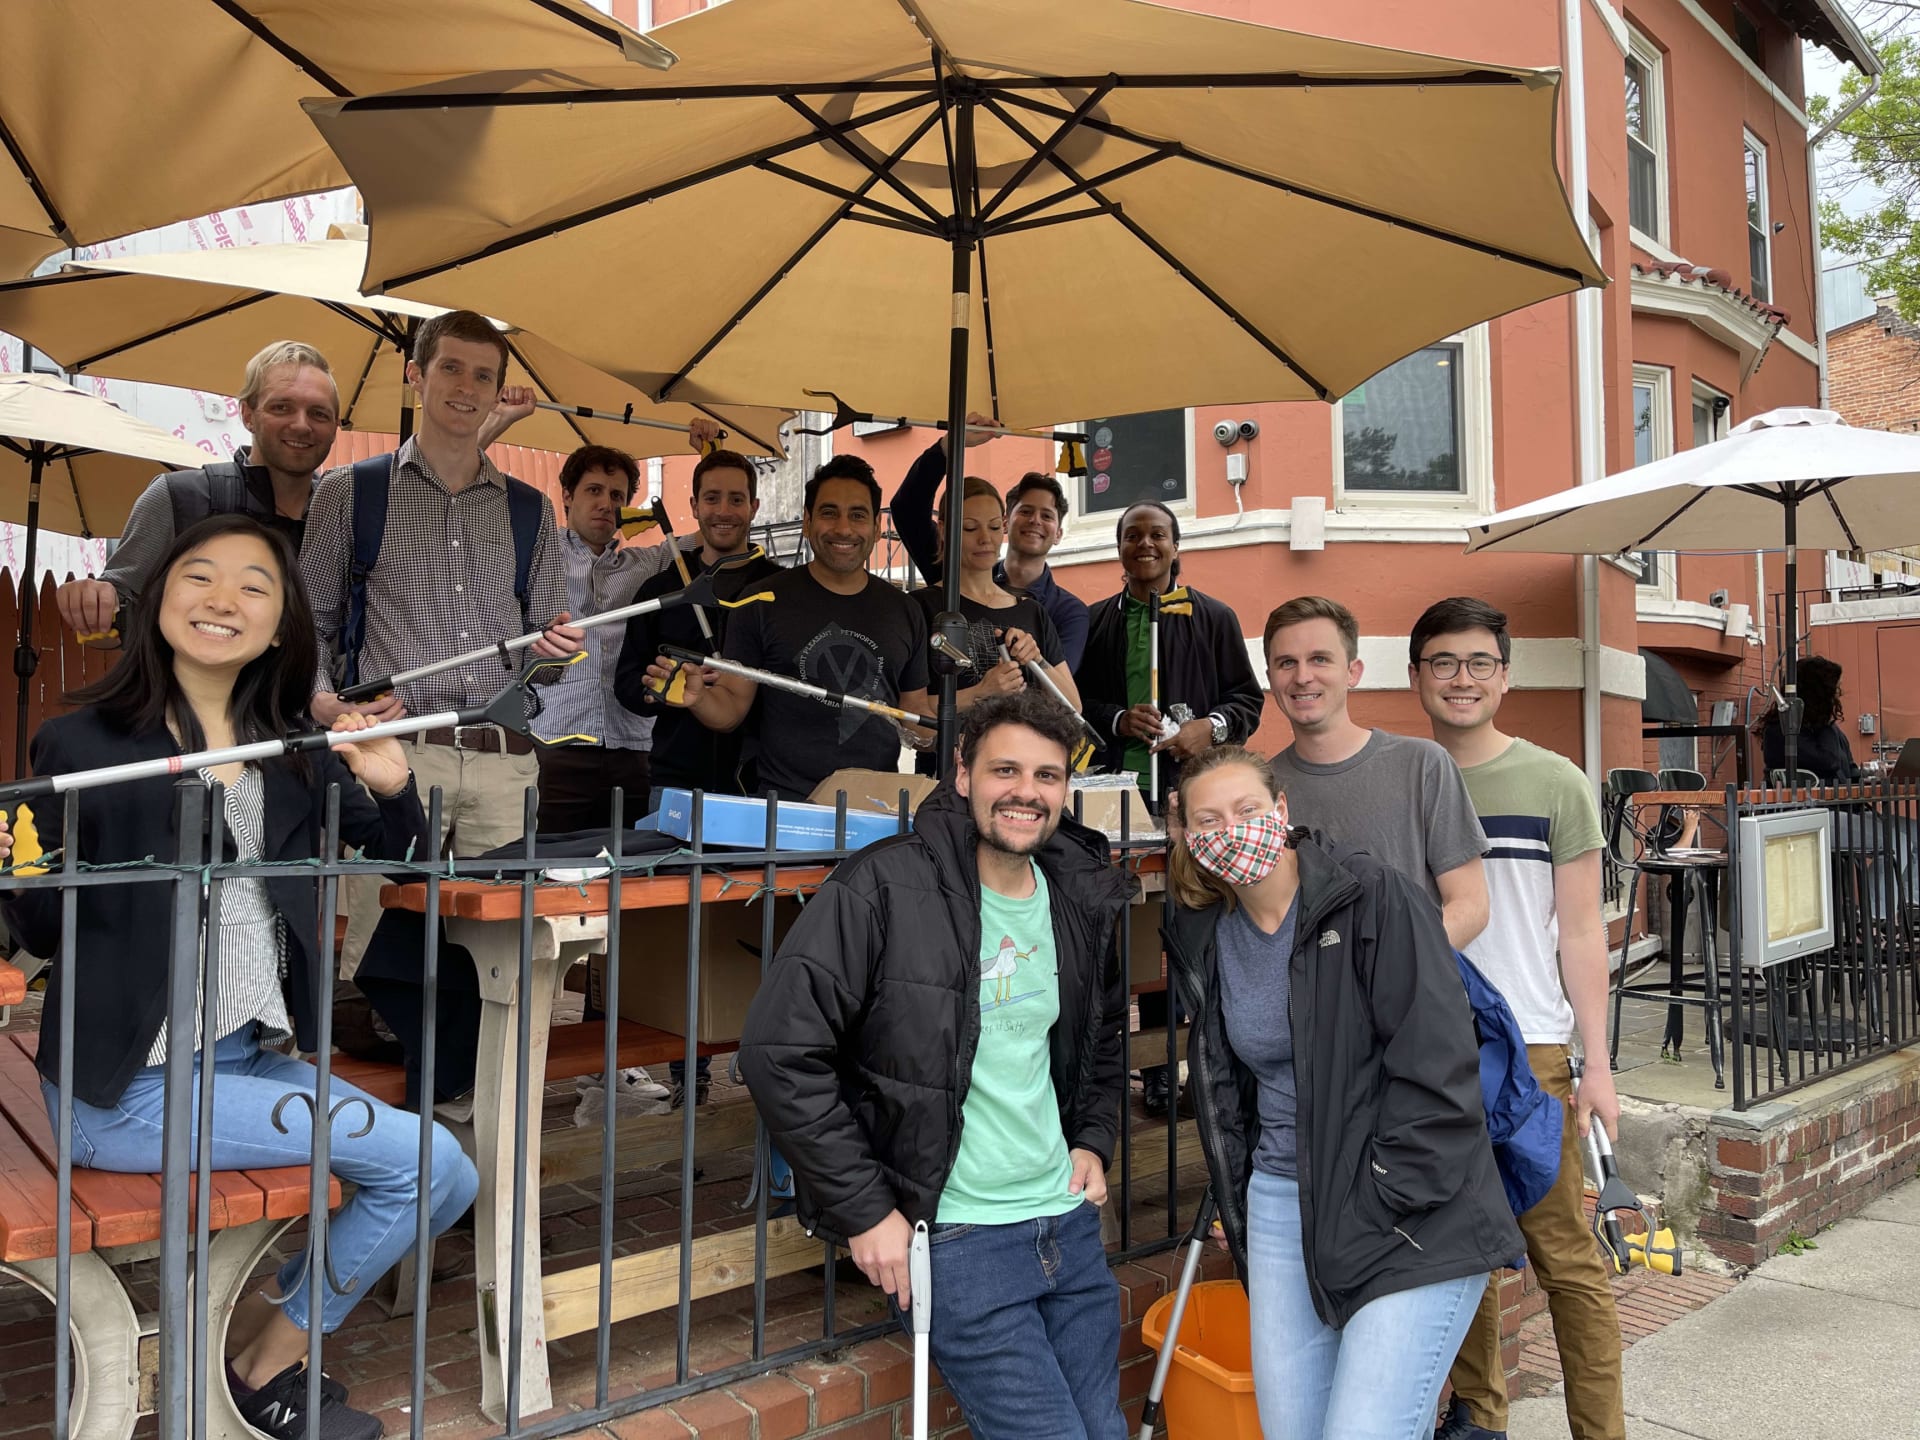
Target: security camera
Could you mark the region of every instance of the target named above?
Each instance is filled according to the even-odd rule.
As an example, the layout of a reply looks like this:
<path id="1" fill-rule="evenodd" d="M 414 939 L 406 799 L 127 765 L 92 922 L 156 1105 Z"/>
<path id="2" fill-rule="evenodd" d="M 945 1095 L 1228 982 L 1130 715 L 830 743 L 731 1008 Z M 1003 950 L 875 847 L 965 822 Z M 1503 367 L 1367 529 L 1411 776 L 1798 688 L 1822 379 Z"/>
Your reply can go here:
<path id="1" fill-rule="evenodd" d="M 1259 435 L 1259 427 L 1256 421 L 1247 420 L 1240 423 L 1238 427 L 1238 438 L 1243 441 L 1251 441 Z"/>
<path id="2" fill-rule="evenodd" d="M 1215 425 L 1213 432 L 1215 440 L 1224 447 L 1233 445 L 1241 436 L 1243 428 L 1239 422 L 1224 420 Z"/>
<path id="3" fill-rule="evenodd" d="M 1709 604 L 1716 608 L 1726 608 L 1729 603 L 1729 591 L 1725 589 L 1717 589 L 1710 593 Z"/>
<path id="4" fill-rule="evenodd" d="M 1716 418 L 1724 415 L 1730 407 L 1731 403 L 1729 397 L 1722 395 L 1714 395 L 1711 402 L 1713 413 Z"/>

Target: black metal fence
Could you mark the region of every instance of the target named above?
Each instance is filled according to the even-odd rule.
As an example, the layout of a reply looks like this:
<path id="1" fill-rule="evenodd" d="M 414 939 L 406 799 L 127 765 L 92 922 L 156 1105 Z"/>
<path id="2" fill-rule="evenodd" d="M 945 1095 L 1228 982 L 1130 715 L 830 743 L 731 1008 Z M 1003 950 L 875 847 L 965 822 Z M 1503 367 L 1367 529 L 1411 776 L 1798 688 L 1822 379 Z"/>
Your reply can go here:
<path id="1" fill-rule="evenodd" d="M 333 1053 L 333 938 L 342 880 L 373 873 L 413 887 L 404 902 L 446 922 L 473 961 L 484 1006 L 473 1131 L 463 1142 L 480 1168 L 474 1288 L 484 1384 L 481 1404 L 503 1435 L 557 1435 L 714 1388 L 888 1331 L 890 1318 L 847 1320 L 836 1293 L 836 1252 L 770 1215 L 767 1144 L 755 1116 L 750 1217 L 724 1233 L 696 1223 L 696 1159 L 705 1113 L 693 1100 L 707 926 L 718 905 L 804 895 L 848 848 L 847 797 L 840 796 L 831 852 L 803 853 L 775 848 L 780 807 L 769 801 L 762 849 L 718 848 L 705 843 L 704 799 L 693 798 L 691 837 L 672 852 L 636 856 L 616 791 L 604 857 L 586 862 L 538 856 L 530 840 L 520 859 L 382 861 L 327 857 L 306 862 L 318 897 L 314 921 L 321 966 L 310 1170 L 299 1211 L 224 1229 L 210 1140 L 213 1088 L 195 1082 L 194 1037 L 198 996 L 220 993 L 219 915 L 222 887 L 241 877 L 285 876 L 286 864 L 239 863 L 221 853 L 222 792 L 188 780 L 176 788 L 177 853 L 133 866 L 91 868 L 76 849 L 78 798 L 69 794 L 47 874 L 5 873 L 0 890 L 57 890 L 63 935 L 51 963 L 63 978 L 42 1030 L 59 1038 L 56 1096 L 45 1160 L 58 1227 L 51 1257 L 0 1262 L 0 1269 L 47 1291 L 54 1304 L 55 1386 L 50 1433 L 60 1439 L 102 1422 L 100 1407 L 154 1411 L 164 1440 L 203 1436 L 228 1407 L 221 1353 L 231 1306 L 283 1231 L 305 1219 L 306 1270 L 315 1290 L 336 1282 L 328 1259 L 329 1159 L 333 1138 L 358 1123 L 352 1102 L 336 1103 L 335 1072 L 353 1063 Z M 127 1342 L 97 1311 L 123 1257 L 145 1260 L 153 1247 L 76 1243 L 74 1224 L 91 1225 L 85 1204 L 76 1207 L 73 1144 L 73 1037 L 89 1003 L 76 978 L 76 916 L 100 887 L 160 885 L 172 890 L 166 964 L 165 1154 L 159 1180 L 157 1369 L 149 1402 L 93 1348 Z M 627 1037 L 616 1017 L 623 952 L 661 974 L 683 959 L 686 1008 L 674 1050 L 685 1065 L 686 1102 L 678 1117 L 677 1275 L 672 1286 L 675 1352 L 671 1378 L 624 1397 L 610 1393 L 616 1322 L 639 1311 L 630 1292 L 639 1265 L 663 1284 L 673 1262 L 659 1250 L 617 1255 L 614 1196 L 621 1163 L 613 1089 Z M 550 1050 L 547 1005 L 568 965 L 604 953 L 607 1018 L 596 1063 L 607 1105 L 599 1149 L 597 1278 L 574 1284 L 575 1333 L 592 1330 L 597 1374 L 592 1394 L 569 1397 L 561 1414 L 524 1422 L 553 1407 L 548 1375 L 540 1252 L 540 1103 Z M 1175 1107 L 1161 1126 L 1137 1121 L 1124 1102 L 1112 1205 L 1117 1222 L 1116 1262 L 1170 1247 L 1185 1230 L 1180 1207 L 1183 1130 Z M 417 1437 L 426 1423 L 432 1241 L 429 1220 L 433 1125 L 422 1125 L 410 1289 L 410 1430 Z M 747 1357 L 706 1369 L 694 1362 L 695 1300 L 729 1286 L 753 1288 Z M 819 1334 L 781 1343 L 768 1335 L 769 1279 L 818 1274 Z M 1124 791 L 1113 839 L 1114 864 L 1157 875 L 1165 847 Z M 623 934 L 661 912 L 648 906 L 685 888 L 685 956 L 623 944 Z M 456 952 L 442 947 L 439 924 L 426 923 L 420 973 L 424 1014 L 434 1016 Z M 1130 1034 L 1131 1064 L 1178 1063 L 1176 1024 L 1163 1034 Z M 1160 901 L 1127 907 L 1115 964 L 1128 965 L 1137 924 L 1159 924 Z M 309 1414 L 317 1410 L 324 1361 L 317 1302 L 308 1351 Z M 429 1111 L 441 1060 L 432 1024 L 423 1034 L 420 1092 Z M 763 904 L 758 924 L 761 973 L 777 952 L 775 904 Z M 320 855 L 340 857 L 338 791 L 328 798 Z M 35 1116 L 0 1114 L 0 1131 L 30 1132 Z M 543 872 L 584 867 L 594 875 L 562 885 Z M 1163 1183 L 1164 1218 L 1136 1213 Z M 429 834 L 440 834 L 441 793 L 429 797 Z M 746 1262 L 716 1269 L 713 1256 L 741 1257 L 750 1225 Z M 532 834 L 536 800 L 529 790 L 524 815 Z M 1164 1129 L 1164 1175 L 1154 1153 Z"/>
<path id="2" fill-rule="evenodd" d="M 1757 800 L 1727 789 L 1724 812 L 1729 880 L 1724 910 L 1729 941 L 1724 1000 L 1736 1110 L 1813 1083 L 1920 1040 L 1920 784 L 1886 780 L 1864 785 L 1766 792 Z M 1762 964 L 1769 935 L 1789 933 L 1807 917 L 1778 910 L 1759 935 L 1746 906 L 1748 853 L 1762 840 L 1741 821 L 1783 816 L 1813 808 L 1830 816 L 1831 851 L 1827 866 L 1832 943 L 1800 955 Z M 1782 855 L 1775 881 L 1789 881 L 1790 857 Z M 1785 903 L 1776 887 L 1774 905 Z"/>

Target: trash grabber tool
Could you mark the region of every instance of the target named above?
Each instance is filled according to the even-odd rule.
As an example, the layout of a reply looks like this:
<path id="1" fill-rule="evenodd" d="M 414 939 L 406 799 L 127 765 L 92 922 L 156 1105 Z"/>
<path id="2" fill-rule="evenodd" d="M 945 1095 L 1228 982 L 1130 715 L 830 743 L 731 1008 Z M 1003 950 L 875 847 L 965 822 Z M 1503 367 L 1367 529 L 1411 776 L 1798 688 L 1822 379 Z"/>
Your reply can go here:
<path id="1" fill-rule="evenodd" d="M 668 658 L 686 664 L 711 668 L 781 690 L 832 705 L 860 709 L 898 722 L 933 729 L 937 724 L 935 718 L 862 697 L 832 690 L 803 681 L 717 657 L 704 656 L 684 647 L 667 645 L 660 650 Z"/>
<path id="2" fill-rule="evenodd" d="M 694 582 L 683 551 L 680 547 L 667 508 L 662 500 L 654 499 L 651 507 L 654 520 L 663 533 L 684 589 L 690 589 Z M 715 636 L 704 608 L 695 601 L 693 609 L 700 628 L 710 652 L 716 647 Z"/>
<path id="3" fill-rule="evenodd" d="M 1156 712 L 1160 712 L 1160 634 L 1161 596 L 1157 591 L 1149 598 L 1149 702 Z M 1160 765 L 1157 745 L 1149 748 L 1149 775 L 1148 798 L 1152 805 L 1161 805 L 1159 783 Z"/>
<path id="4" fill-rule="evenodd" d="M 931 1300 L 930 1238 L 928 1224 L 924 1220 L 916 1223 L 909 1253 L 910 1319 L 914 1342 L 913 1377 L 913 1440 L 926 1440 L 929 1420 Z"/>
<path id="5" fill-rule="evenodd" d="M 19 807 L 11 822 L 17 833 L 11 862 L 16 873 L 36 873 L 29 868 L 42 852 L 23 843 L 34 826 L 30 800 L 126 782 L 184 774 L 222 765 L 269 759 L 286 754 L 323 750 L 380 738 L 405 736 L 432 729 L 493 724 L 517 734 L 532 735 L 530 725 L 540 706 L 530 686 L 537 671 L 570 663 L 570 659 L 537 658 L 528 664 L 519 675 L 482 706 L 405 717 L 352 731 L 309 731 L 278 738 L 0 784 L 0 809 Z"/>
<path id="6" fill-rule="evenodd" d="M 610 412 L 554 401 L 535 401 L 537 408 L 579 418 L 603 420 L 623 424 L 671 431 L 683 434 L 690 433 L 690 425 L 661 420 L 644 418 L 634 415 L 629 405 L 624 412 Z M 720 430 L 715 441 L 726 438 L 728 432 Z"/>
<path id="7" fill-rule="evenodd" d="M 497 656 L 505 668 L 512 668 L 511 655 L 540 641 L 544 632 L 535 631 L 388 676 L 356 684 L 339 692 L 339 699 L 349 702 L 370 700 L 391 691 L 398 685 L 476 664 Z M 567 622 L 575 628 L 587 630 L 686 604 L 723 604 L 731 608 L 772 597 L 765 592 L 721 603 L 714 596 L 709 576 L 703 575 L 688 587 L 670 595 L 618 608 Z"/>
<path id="8" fill-rule="evenodd" d="M 1075 773 L 1084 772 L 1096 757 L 1100 747 L 1098 734 L 1078 711 L 1068 701 L 1048 672 L 1044 664 L 1038 661 L 1028 661 L 1022 667 L 1023 671 L 1065 709 L 1072 713 L 1082 732 L 1079 742 L 1073 747 L 1070 762 Z M 1004 644 L 999 647 L 1002 661 L 1011 660 L 1010 652 Z"/>
<path id="9" fill-rule="evenodd" d="M 1181 1279 L 1167 1322 L 1167 1328 L 1143 1410 L 1138 1440 L 1150 1440 L 1160 1417 L 1161 1401 L 1176 1349 L 1184 1312 L 1217 1211 L 1213 1190 L 1210 1184 L 1205 1192 L 1187 1238 L 1188 1246 Z"/>
<path id="10" fill-rule="evenodd" d="M 831 422 L 822 428 L 791 428 L 788 433 L 821 435 L 858 423 L 870 423 L 895 426 L 946 430 L 951 427 L 947 420 L 917 419 L 904 416 L 883 416 L 853 408 L 833 391 L 803 389 L 802 393 L 810 397 L 832 399 L 835 408 Z M 1025 430 L 999 426 L 966 425 L 968 433 L 1045 440 L 1066 444 L 1086 445 L 1088 437 L 1084 432 L 1057 430 Z"/>
<path id="11" fill-rule="evenodd" d="M 1613 1271 L 1623 1274 L 1636 1262 L 1658 1273 L 1679 1275 L 1683 1268 L 1683 1254 L 1670 1227 L 1658 1227 L 1636 1192 L 1620 1177 L 1612 1148 L 1602 1122 L 1594 1115 L 1585 1141 L 1586 1160 L 1599 1191 L 1594 1210 L 1593 1230 Z M 1642 1228 L 1637 1232 L 1625 1230 L 1619 1217 L 1624 1214 L 1637 1215 Z M 1569 1060 L 1577 1090 L 1585 1066 L 1578 1056 Z"/>

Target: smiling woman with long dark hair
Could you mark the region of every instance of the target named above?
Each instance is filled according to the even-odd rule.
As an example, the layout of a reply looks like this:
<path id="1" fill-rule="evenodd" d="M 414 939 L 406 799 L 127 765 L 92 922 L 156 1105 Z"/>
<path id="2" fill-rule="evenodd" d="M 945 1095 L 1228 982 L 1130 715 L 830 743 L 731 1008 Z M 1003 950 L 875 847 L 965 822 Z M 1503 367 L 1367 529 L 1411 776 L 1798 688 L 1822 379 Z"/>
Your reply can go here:
<path id="1" fill-rule="evenodd" d="M 79 914 L 72 975 L 55 970 L 46 999 L 37 1058 L 50 1117 L 57 1123 L 60 993 L 74 986 L 72 1147 L 75 1164 L 108 1171 L 153 1172 L 162 1166 L 164 1064 L 170 1043 L 191 1043 L 197 1071 L 210 1059 L 213 1078 L 211 1165 L 218 1170 L 304 1165 L 311 1155 L 310 1108 L 279 1105 L 290 1092 L 313 1094 L 318 1072 L 277 1048 L 290 1035 L 304 1051 L 314 1049 L 316 1007 L 330 996 L 331 945 L 318 934 L 319 888 L 314 871 L 290 865 L 268 877 L 225 880 L 218 914 L 202 915 L 203 934 L 219 927 L 218 977 L 202 998 L 192 1037 L 165 1033 L 173 885 L 131 884 L 93 888 Z M 104 679 L 68 698 L 81 708 L 42 724 L 31 749 L 35 774 L 49 775 L 281 737 L 302 725 L 317 666 L 313 623 L 288 540 L 248 517 L 232 513 L 202 521 L 177 538 L 149 591 L 126 619 L 125 655 Z M 327 788 L 338 785 L 341 840 L 375 858 L 404 858 L 426 832 L 414 780 L 397 741 L 385 737 L 305 757 L 286 757 L 78 791 L 77 859 L 94 868 L 177 853 L 176 784 L 224 786 L 222 854 L 246 863 L 317 859 Z M 331 1171 L 358 1187 L 329 1223 L 328 1264 L 345 1289 L 315 1297 L 298 1254 L 280 1271 L 283 1308 L 270 1308 L 229 1366 L 229 1382 L 243 1419 L 273 1437 L 308 1434 L 304 1361 L 313 1322 L 329 1333 L 410 1244 L 418 1192 L 419 1117 L 383 1104 L 334 1076 L 333 1101 L 365 1101 L 366 1121 L 332 1129 Z M 431 1195 L 435 1234 L 466 1210 L 477 1190 L 477 1173 L 449 1133 L 435 1125 Z M 59 892 L 35 889 L 0 900 L 12 932 L 35 954 L 54 955 L 62 942 Z M 370 1440 L 383 1432 L 378 1419 L 346 1407 L 344 1388 L 329 1380 L 310 1433 L 334 1440 Z M 365 729 L 364 717 L 342 716 L 335 730 Z M 0 825 L 0 853 L 12 843 Z"/>

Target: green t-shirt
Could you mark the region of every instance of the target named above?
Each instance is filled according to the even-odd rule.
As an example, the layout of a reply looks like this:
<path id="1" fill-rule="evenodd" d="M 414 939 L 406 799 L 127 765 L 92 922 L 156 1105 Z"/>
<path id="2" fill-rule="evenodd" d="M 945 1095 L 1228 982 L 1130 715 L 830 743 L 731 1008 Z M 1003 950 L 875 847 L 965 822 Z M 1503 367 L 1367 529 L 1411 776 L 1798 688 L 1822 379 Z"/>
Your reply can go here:
<path id="1" fill-rule="evenodd" d="M 1034 895 L 1018 901 L 981 887 L 981 1029 L 964 1106 L 961 1145 L 937 1209 L 940 1223 L 1006 1224 L 1067 1213 L 1083 1201 L 1067 1191 L 1072 1172 L 1050 1069 L 1050 1033 L 1059 1016 L 1059 982 L 1047 882 L 1036 865 Z"/>
<path id="2" fill-rule="evenodd" d="M 1134 600 L 1130 594 L 1123 597 L 1127 632 L 1126 667 L 1126 702 L 1128 707 L 1152 702 L 1151 653 L 1151 618 L 1149 604 Z M 1150 773 L 1150 752 L 1147 743 L 1135 738 L 1128 738 L 1123 751 L 1122 768 L 1133 772 L 1144 779 Z"/>

